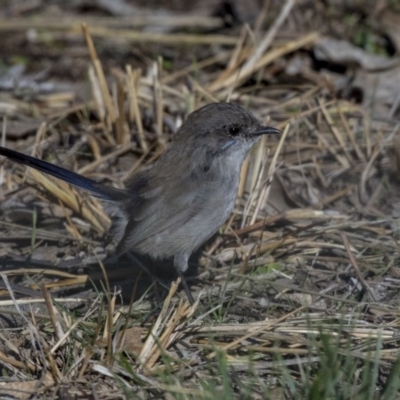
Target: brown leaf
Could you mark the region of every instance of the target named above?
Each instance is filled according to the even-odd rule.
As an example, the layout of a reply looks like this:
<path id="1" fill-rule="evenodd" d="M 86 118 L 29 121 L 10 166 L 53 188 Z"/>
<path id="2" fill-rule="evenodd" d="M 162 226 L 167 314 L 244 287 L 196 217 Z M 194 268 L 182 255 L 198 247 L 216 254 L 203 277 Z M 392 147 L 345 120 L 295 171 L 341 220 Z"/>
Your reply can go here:
<path id="1" fill-rule="evenodd" d="M 143 341 L 142 341 L 141 337 L 145 329 L 141 327 L 133 327 L 129 328 L 125 331 L 124 340 L 122 347 L 122 350 L 138 355 L 142 349 L 143 345 Z"/>

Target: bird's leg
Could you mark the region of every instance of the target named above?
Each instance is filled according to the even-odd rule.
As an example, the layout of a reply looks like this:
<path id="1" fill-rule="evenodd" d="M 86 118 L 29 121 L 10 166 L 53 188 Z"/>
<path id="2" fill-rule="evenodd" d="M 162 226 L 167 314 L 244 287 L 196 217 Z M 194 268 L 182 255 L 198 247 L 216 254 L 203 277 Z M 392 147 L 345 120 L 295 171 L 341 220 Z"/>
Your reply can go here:
<path id="1" fill-rule="evenodd" d="M 132 252 L 129 251 L 125 253 L 131 261 L 135 263 L 147 274 L 152 278 L 155 284 L 155 291 L 158 302 L 160 298 L 158 290 L 158 284 L 159 284 L 164 287 L 168 292 L 168 287 L 166 287 L 166 285 L 160 281 L 160 279 L 145 266 Z"/>
<path id="2" fill-rule="evenodd" d="M 188 261 L 189 255 L 180 253 L 182 254 L 180 254 L 176 255 L 174 259 L 174 266 L 181 280 L 182 285 L 185 292 L 190 303 L 190 304 L 194 304 L 194 299 L 190 289 L 184 276 L 184 270 L 185 272 L 188 268 Z"/>
<path id="3" fill-rule="evenodd" d="M 195 304 L 194 303 L 194 299 L 193 296 L 189 287 L 182 271 L 178 268 L 176 268 L 178 275 L 181 279 L 181 282 L 188 299 L 191 305 Z"/>

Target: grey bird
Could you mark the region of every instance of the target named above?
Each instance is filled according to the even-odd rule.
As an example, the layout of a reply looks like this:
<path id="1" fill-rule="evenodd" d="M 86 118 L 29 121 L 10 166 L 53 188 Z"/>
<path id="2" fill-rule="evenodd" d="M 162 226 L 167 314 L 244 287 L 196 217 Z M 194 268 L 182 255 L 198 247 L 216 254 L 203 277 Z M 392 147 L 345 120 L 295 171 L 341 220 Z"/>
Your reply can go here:
<path id="1" fill-rule="evenodd" d="M 239 184 L 241 166 L 248 152 L 259 139 L 261 135 L 281 133 L 278 129 L 262 125 L 251 113 L 240 106 L 232 103 L 211 103 L 191 113 L 174 136 L 169 146 L 150 169 L 138 173 L 131 178 L 123 189 L 107 186 L 58 166 L 0 146 L 0 154 L 14 161 L 39 170 L 90 192 L 94 196 L 106 202 L 112 218 L 111 234 L 118 243 L 117 253 L 121 254 L 129 251 L 147 256 L 154 260 L 173 259 L 174 267 L 179 275 L 190 302 L 193 298 L 182 275 L 187 269 L 190 255 L 219 229 L 229 216 L 234 206 Z"/>

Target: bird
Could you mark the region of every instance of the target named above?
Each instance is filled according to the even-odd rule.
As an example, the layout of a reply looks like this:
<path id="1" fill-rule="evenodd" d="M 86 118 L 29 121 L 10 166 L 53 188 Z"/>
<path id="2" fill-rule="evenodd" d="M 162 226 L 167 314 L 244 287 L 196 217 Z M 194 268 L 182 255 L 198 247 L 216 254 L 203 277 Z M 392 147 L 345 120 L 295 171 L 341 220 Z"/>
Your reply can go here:
<path id="1" fill-rule="evenodd" d="M 124 189 L 108 186 L 56 165 L 5 147 L 0 147 L 0 154 L 13 161 L 46 173 L 84 190 L 104 202 L 112 220 L 110 232 L 117 244 L 116 251 L 118 255 L 128 252 L 144 255 L 155 261 L 171 259 L 190 302 L 194 301 L 183 275 L 188 268 L 189 257 L 196 250 L 219 229 L 228 218 L 234 207 L 238 189 L 241 167 L 249 151 L 259 140 L 263 134 L 280 134 L 280 129 L 262 125 L 252 113 L 241 106 L 230 102 L 208 104 L 190 113 L 173 137 L 168 147 L 149 169 L 138 172 L 127 180 Z"/>

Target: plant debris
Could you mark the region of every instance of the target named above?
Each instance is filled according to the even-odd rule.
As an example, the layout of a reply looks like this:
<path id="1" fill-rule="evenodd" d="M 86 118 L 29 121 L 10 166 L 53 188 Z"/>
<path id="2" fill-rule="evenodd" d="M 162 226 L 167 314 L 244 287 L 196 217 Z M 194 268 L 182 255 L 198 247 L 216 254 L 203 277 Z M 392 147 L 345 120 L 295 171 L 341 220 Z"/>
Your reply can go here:
<path id="1" fill-rule="evenodd" d="M 165 398 L 169 399 L 258 398 L 330 398 L 339 392 L 342 397 L 391 399 L 387 393 L 397 393 L 399 363 L 397 319 L 400 281 L 399 229 L 400 223 L 400 173 L 398 28 L 378 22 L 400 20 L 399 9 L 388 1 L 372 7 L 360 2 L 252 1 L 248 13 L 243 13 L 244 1 L 206 2 L 187 10 L 180 2 L 165 2 L 150 14 L 152 4 L 123 0 L 114 3 L 101 1 L 72 2 L 64 7 L 59 0 L 26 3 L 0 2 L 0 21 L 2 61 L 0 72 L 0 106 L 2 145 L 30 154 L 117 187 L 158 158 L 188 113 L 212 101 L 235 101 L 247 107 L 262 121 L 283 130 L 281 138 L 263 139 L 244 164 L 236 207 L 230 219 L 192 260 L 188 279 L 197 302 L 190 306 L 173 275 L 166 272 L 150 276 L 128 259 L 114 260 L 105 236 L 111 221 L 100 204 L 85 193 L 38 172 L 0 159 L 0 368 L 0 394 L 27 400 L 34 392 L 39 398 L 82 399 Z"/>

